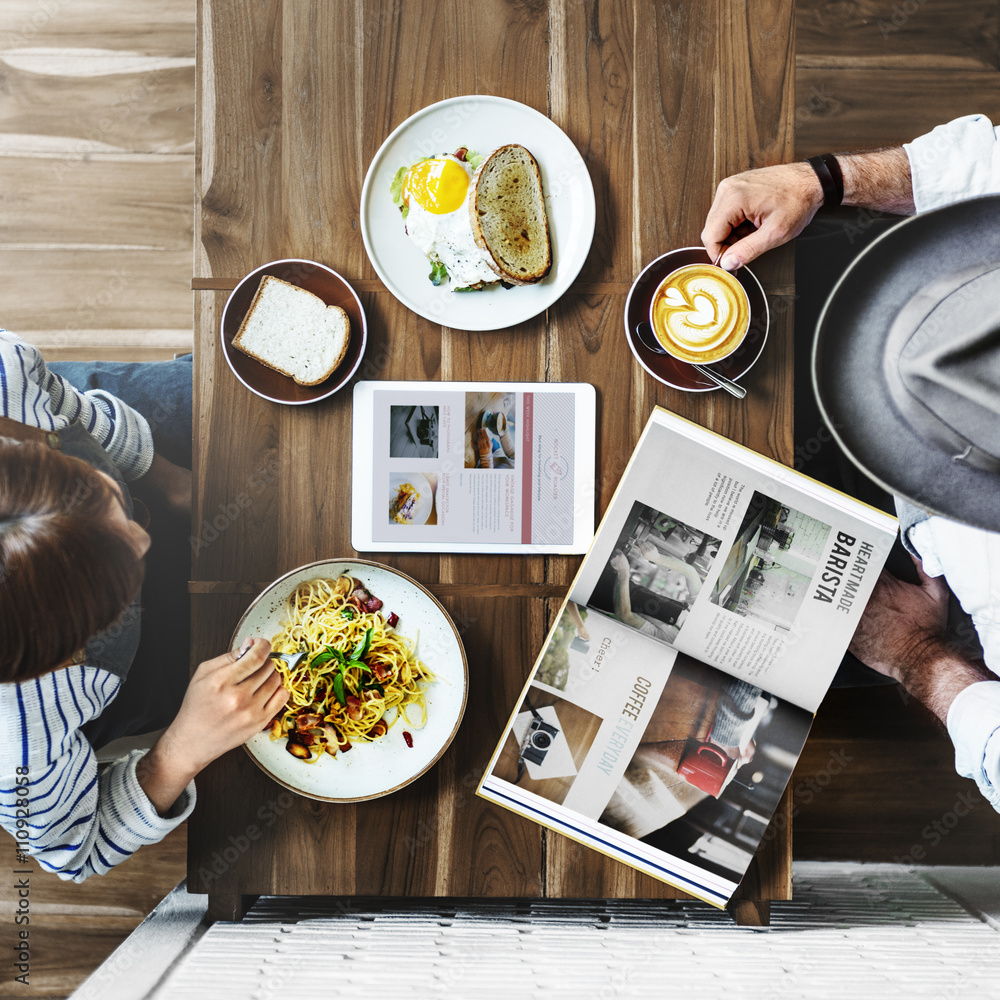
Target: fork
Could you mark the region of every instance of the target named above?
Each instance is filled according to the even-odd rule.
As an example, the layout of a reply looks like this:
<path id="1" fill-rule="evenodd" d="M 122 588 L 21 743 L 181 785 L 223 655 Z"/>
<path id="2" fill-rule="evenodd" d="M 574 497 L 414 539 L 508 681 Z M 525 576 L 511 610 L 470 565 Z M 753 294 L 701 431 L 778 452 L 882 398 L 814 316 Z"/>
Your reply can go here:
<path id="1" fill-rule="evenodd" d="M 283 660 L 290 671 L 295 669 L 304 657 L 309 653 L 306 649 L 295 653 L 286 653 L 270 652 L 268 659 L 278 659 Z"/>
<path id="2" fill-rule="evenodd" d="M 307 654 L 309 650 L 302 650 L 295 653 L 287 653 L 271 652 L 268 656 L 269 659 L 280 659 L 284 661 L 289 670 L 294 670 Z M 249 651 L 249 648 L 238 655 L 237 661 Z"/>

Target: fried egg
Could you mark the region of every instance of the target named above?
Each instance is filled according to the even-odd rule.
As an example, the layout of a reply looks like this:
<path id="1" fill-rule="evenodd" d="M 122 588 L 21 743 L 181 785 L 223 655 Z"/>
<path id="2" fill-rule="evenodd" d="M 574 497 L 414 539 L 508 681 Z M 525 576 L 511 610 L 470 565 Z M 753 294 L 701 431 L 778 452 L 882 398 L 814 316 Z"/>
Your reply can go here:
<path id="1" fill-rule="evenodd" d="M 406 210 L 405 227 L 407 234 L 432 263 L 444 265 L 451 280 L 453 290 L 483 283 L 497 282 L 499 278 L 489 265 L 486 256 L 475 243 L 470 222 L 469 201 L 473 171 L 470 165 L 452 154 L 419 161 L 408 169 L 403 179 L 400 194 Z"/>

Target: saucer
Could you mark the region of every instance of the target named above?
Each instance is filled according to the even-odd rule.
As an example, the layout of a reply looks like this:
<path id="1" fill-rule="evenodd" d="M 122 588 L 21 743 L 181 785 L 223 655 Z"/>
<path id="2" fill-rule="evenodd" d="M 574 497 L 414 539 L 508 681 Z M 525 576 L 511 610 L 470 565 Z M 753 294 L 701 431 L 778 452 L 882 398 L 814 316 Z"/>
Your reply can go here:
<path id="1" fill-rule="evenodd" d="M 655 259 L 643 269 L 631 287 L 625 304 L 624 321 L 627 341 L 632 352 L 642 367 L 655 378 L 670 387 L 685 391 L 706 392 L 721 388 L 705 376 L 698 372 L 694 366 L 666 354 L 658 354 L 644 345 L 635 333 L 639 323 L 648 322 L 652 298 L 661 281 L 671 272 L 685 265 L 712 262 L 704 247 L 688 247 L 671 251 Z M 746 374 L 758 359 L 765 345 L 769 321 L 769 310 L 766 296 L 758 280 L 745 266 L 734 274 L 746 292 L 750 303 L 751 319 L 750 327 L 740 347 L 731 355 L 711 365 L 712 369 L 734 381 Z"/>

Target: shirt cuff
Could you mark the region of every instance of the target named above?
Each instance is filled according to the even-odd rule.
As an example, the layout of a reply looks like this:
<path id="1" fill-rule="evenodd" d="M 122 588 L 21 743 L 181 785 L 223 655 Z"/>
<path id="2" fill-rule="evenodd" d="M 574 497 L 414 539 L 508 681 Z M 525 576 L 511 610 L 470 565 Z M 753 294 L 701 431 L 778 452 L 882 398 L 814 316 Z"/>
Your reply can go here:
<path id="1" fill-rule="evenodd" d="M 963 776 L 973 778 L 994 807 L 1000 809 L 1000 681 L 981 681 L 973 684 L 961 691 L 953 701 L 947 715 L 946 726 L 955 747 L 956 770 Z"/>
<path id="2" fill-rule="evenodd" d="M 136 772 L 136 765 L 147 751 L 133 749 L 128 758 L 129 767 L 125 770 L 124 777 L 129 802 L 137 819 L 150 829 L 150 837 L 160 839 L 187 819 L 193 810 L 196 800 L 195 781 L 190 782 L 172 806 L 167 816 L 160 815 L 140 784 Z"/>
<path id="3" fill-rule="evenodd" d="M 918 213 L 994 191 L 1000 172 L 1000 150 L 997 139 L 997 132 L 988 118 L 977 114 L 959 118 L 937 127 L 903 147 L 909 158 L 914 204 Z"/>
<path id="4" fill-rule="evenodd" d="M 105 445 L 105 449 L 126 482 L 132 482 L 144 476 L 150 469 L 154 455 L 154 446 L 151 429 L 145 417 L 116 397 L 102 390 L 90 390 L 86 393 L 96 405 L 102 406 L 112 422 L 113 430 L 111 438 Z"/>

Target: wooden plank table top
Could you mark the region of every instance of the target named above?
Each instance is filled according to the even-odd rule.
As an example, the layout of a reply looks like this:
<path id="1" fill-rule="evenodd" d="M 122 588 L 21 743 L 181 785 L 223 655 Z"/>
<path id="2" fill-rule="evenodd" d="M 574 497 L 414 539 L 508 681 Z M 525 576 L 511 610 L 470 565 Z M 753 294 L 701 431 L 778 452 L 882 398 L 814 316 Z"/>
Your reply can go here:
<path id="1" fill-rule="evenodd" d="M 727 174 L 793 157 L 793 0 L 709 0 L 701 4 L 632 0 L 430 0 L 405 4 L 359 0 L 200 0 L 195 288 L 197 497 L 192 586 L 194 663 L 226 649 L 239 615 L 264 585 L 299 564 L 355 555 L 350 542 L 351 392 L 311 406 L 278 406 L 249 393 L 229 372 L 218 343 L 218 321 L 228 290 L 246 273 L 266 261 L 299 256 L 328 264 L 353 284 L 368 314 L 369 344 L 358 379 L 582 381 L 596 385 L 598 401 L 596 515 L 603 514 L 652 407 L 657 403 L 788 464 L 792 455 L 791 257 L 780 250 L 754 266 L 769 296 L 772 320 L 766 351 L 745 382 L 749 396 L 740 402 L 718 392 L 686 394 L 666 388 L 635 364 L 624 337 L 622 317 L 629 287 L 642 266 L 668 249 L 696 244 L 717 182 Z M 452 746 L 430 773 L 391 797 L 355 805 L 331 805 L 292 795 L 266 777 L 240 749 L 227 754 L 198 777 L 198 806 L 189 823 L 189 891 L 210 893 L 213 916 L 233 919 L 253 895 L 588 897 L 675 898 L 684 894 L 478 798 L 473 794 L 580 557 L 379 554 L 372 556 L 421 580 L 440 598 L 456 622 L 469 656 L 470 688 L 466 717 Z M 427 104 L 463 94 L 494 94 L 521 102 L 552 118 L 579 148 L 594 182 L 598 217 L 592 250 L 575 285 L 543 315 L 505 332 L 469 333 L 435 325 L 408 310 L 378 281 L 364 250 L 358 213 L 363 178 L 377 147 L 398 124 Z M 737 919 L 766 921 L 768 900 L 790 896 L 790 817 L 787 797 L 740 891 Z"/>

